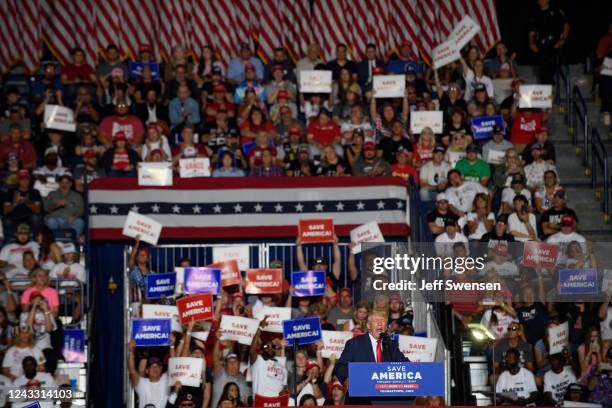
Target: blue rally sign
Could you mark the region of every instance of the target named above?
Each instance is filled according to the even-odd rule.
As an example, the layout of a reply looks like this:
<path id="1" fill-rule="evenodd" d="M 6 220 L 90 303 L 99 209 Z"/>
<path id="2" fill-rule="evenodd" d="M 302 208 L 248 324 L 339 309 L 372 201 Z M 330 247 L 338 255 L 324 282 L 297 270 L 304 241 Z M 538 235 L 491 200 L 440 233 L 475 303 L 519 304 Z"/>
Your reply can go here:
<path id="1" fill-rule="evenodd" d="M 486 139 L 492 137 L 493 126 L 497 124 L 505 129 L 505 124 L 501 115 L 494 115 L 492 116 L 485 116 L 473 117 L 471 120 L 472 131 L 474 140 Z"/>
<path id="2" fill-rule="evenodd" d="M 296 271 L 292 273 L 291 280 L 291 284 L 293 288 L 293 296 L 298 297 L 317 296 L 321 296 L 325 295 L 326 279 L 325 271 Z"/>
<path id="3" fill-rule="evenodd" d="M 160 69 L 158 63 L 153 63 L 133 62 L 129 61 L 128 64 L 129 76 L 134 79 L 138 79 L 142 77 L 142 72 L 147 65 L 151 71 L 153 80 L 160 80 Z"/>
<path id="4" fill-rule="evenodd" d="M 219 294 L 219 291 L 221 283 L 221 269 L 202 267 L 192 267 L 184 269 L 184 291 L 186 294 L 209 293 L 215 295 Z"/>
<path id="5" fill-rule="evenodd" d="M 422 396 L 439 396 L 444 395 L 444 363 L 419 363 L 397 362 L 388 362 L 386 363 L 349 363 L 349 396 L 354 397 Z"/>
<path id="6" fill-rule="evenodd" d="M 309 317 L 311 318 L 306 318 L 283 321 L 283 333 L 286 340 L 291 344 L 296 340 L 298 341 L 298 345 L 304 345 L 316 342 L 322 338 L 320 321 L 320 317 Z"/>
<path id="7" fill-rule="evenodd" d="M 132 321 L 132 338 L 138 347 L 163 346 L 170 346 L 171 319 L 138 319 Z"/>
<path id="8" fill-rule="evenodd" d="M 559 293 L 562 295 L 580 295 L 597 294 L 598 290 L 597 279 L 597 270 L 593 268 L 589 269 L 563 269 L 559 271 Z"/>
<path id="9" fill-rule="evenodd" d="M 41 408 L 41 406 L 39 402 L 34 402 L 25 406 L 22 407 L 24 408 Z"/>
<path id="10" fill-rule="evenodd" d="M 164 296 L 168 297 L 174 295 L 176 283 L 176 272 L 169 272 L 171 273 L 166 273 L 146 274 L 146 299 L 158 299 Z"/>

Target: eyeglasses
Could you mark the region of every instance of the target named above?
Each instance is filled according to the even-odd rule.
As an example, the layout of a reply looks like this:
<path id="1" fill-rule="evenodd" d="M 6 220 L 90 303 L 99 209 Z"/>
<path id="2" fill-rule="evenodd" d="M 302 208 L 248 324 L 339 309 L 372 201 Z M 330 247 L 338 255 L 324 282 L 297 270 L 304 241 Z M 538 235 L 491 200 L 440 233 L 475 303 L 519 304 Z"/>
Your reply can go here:
<path id="1" fill-rule="evenodd" d="M 180 406 L 182 408 L 190 408 L 195 407 L 195 403 L 191 402 L 184 402 L 186 403 L 181 403 Z"/>
<path id="2" fill-rule="evenodd" d="M 518 327 L 514 326 L 513 327 L 509 327 L 508 330 L 511 331 L 518 331 L 519 329 Z"/>

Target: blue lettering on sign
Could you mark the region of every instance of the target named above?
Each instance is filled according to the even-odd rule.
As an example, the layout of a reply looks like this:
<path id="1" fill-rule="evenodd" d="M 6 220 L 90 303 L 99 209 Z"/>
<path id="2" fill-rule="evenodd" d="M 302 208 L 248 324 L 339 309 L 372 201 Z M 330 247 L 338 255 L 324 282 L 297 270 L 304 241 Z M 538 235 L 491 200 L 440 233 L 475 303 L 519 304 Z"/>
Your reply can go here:
<path id="1" fill-rule="evenodd" d="M 293 296 L 297 297 L 318 296 L 322 296 L 325 294 L 326 278 L 325 271 L 296 271 L 291 274 L 291 279 L 293 290 Z"/>
<path id="2" fill-rule="evenodd" d="M 495 115 L 491 116 L 485 116 L 473 117 L 471 120 L 472 132 L 474 140 L 486 139 L 492 137 L 493 126 L 497 124 L 501 126 L 505 130 L 505 123 L 501 115 Z"/>
<path id="3" fill-rule="evenodd" d="M 597 270 L 593 268 L 589 269 L 563 269 L 559 271 L 559 293 L 563 295 L 574 295 L 597 294 L 598 290 L 597 279 Z"/>
<path id="4" fill-rule="evenodd" d="M 176 283 L 176 272 L 168 272 L 170 273 L 147 274 L 146 277 L 146 299 L 157 299 L 165 296 L 166 297 L 174 295 Z"/>
<path id="5" fill-rule="evenodd" d="M 132 321 L 132 339 L 138 347 L 162 346 L 166 346 L 170 345 L 171 321 L 170 319 L 138 319 Z"/>
<path id="6" fill-rule="evenodd" d="M 306 345 L 317 341 L 321 339 L 321 332 L 320 317 L 310 317 L 308 318 L 296 319 L 283 321 L 283 333 L 286 340 L 291 344 L 296 339 L 299 345 Z"/>
<path id="7" fill-rule="evenodd" d="M 398 362 L 387 362 L 385 363 L 349 363 L 349 395 L 355 397 L 416 396 L 439 396 L 444 395 L 444 363 L 420 363 Z"/>

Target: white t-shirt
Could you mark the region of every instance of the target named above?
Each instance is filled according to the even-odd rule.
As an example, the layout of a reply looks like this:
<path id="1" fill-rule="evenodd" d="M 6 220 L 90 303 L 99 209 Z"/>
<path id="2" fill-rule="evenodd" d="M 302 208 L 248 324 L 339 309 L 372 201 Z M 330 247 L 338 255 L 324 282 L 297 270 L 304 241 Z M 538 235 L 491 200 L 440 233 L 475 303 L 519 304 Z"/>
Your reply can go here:
<path id="1" fill-rule="evenodd" d="M 502 197 L 501 199 L 502 203 L 507 203 L 510 207 L 510 208 L 514 209 L 514 204 L 513 202 L 514 198 L 517 194 L 511 187 L 505 187 L 502 192 Z M 527 199 L 530 204 L 532 201 L 532 197 L 531 193 L 528 189 L 524 188 L 520 192 L 519 194 L 524 195 Z"/>
<path id="2" fill-rule="evenodd" d="M 9 265 L 13 265 L 18 268 L 23 268 L 23 253 L 27 251 L 32 251 L 36 259 L 38 259 L 39 253 L 39 244 L 33 241 L 29 241 L 28 243 L 24 244 L 13 243 L 5 245 L 0 252 L 0 260 L 7 262 Z"/>
<path id="3" fill-rule="evenodd" d="M 430 185 L 436 185 L 447 180 L 447 173 L 451 170 L 451 166 L 446 162 L 442 162 L 437 166 L 430 160 L 423 165 L 420 170 L 419 174 L 419 178 L 426 181 Z"/>
<path id="4" fill-rule="evenodd" d="M 507 335 L 507 329 L 512 322 L 518 322 L 518 319 L 504 312 L 499 310 L 487 309 L 483 314 L 481 321 L 482 325 L 489 328 L 497 340 L 502 339 Z M 491 323 L 491 317 L 494 312 L 498 323 Z"/>
<path id="5" fill-rule="evenodd" d="M 566 234 L 560 231 L 550 236 L 546 241 L 548 243 L 557 244 L 559 248 L 559 253 L 557 261 L 557 265 L 561 265 L 565 263 L 567 259 L 567 248 L 569 244 L 573 241 L 577 241 L 580 245 L 582 249 L 583 253 L 586 253 L 586 239 L 580 234 L 573 232 Z"/>
<path id="6" fill-rule="evenodd" d="M 458 242 L 465 242 L 466 252 L 469 253 L 469 246 L 467 236 L 466 238 L 464 234 L 457 232 L 453 238 L 450 238 L 448 234 L 445 232 L 436 237 L 435 242 L 435 247 L 437 256 L 443 256 L 447 257 L 453 255 L 453 245 Z"/>
<path id="7" fill-rule="evenodd" d="M 52 347 L 50 339 L 50 332 L 47 332 L 45 324 L 46 320 L 45 314 L 41 312 L 36 312 L 34 316 L 34 320 L 33 333 L 35 341 L 35 345 L 38 349 L 43 350 Z M 19 315 L 20 324 L 27 324 L 27 321 L 29 313 L 23 312 Z M 52 331 L 56 330 L 57 328 L 54 318 L 51 318 L 52 326 Z"/>
<path id="8" fill-rule="evenodd" d="M 527 227 L 523 221 L 519 219 L 517 213 L 512 213 L 508 218 L 508 230 L 510 234 L 514 231 L 519 232 L 526 234 L 530 233 L 527 228 Z M 535 215 L 529 212 L 529 223 L 533 229 L 533 230 L 537 232 L 536 219 Z M 532 239 L 527 237 L 518 237 L 514 236 L 516 241 L 525 242 Z"/>
<path id="9" fill-rule="evenodd" d="M 544 393 L 551 392 L 554 401 L 558 403 L 563 402 L 567 387 L 571 384 L 577 382 L 576 377 L 569 366 L 565 366 L 561 372 L 562 373 L 557 374 L 552 370 L 547 371 L 544 375 Z"/>
<path id="10" fill-rule="evenodd" d="M 499 377 L 496 386 L 496 393 L 509 393 L 516 394 L 516 397 L 521 398 L 528 398 L 531 392 L 537 392 L 534 376 L 528 369 L 520 368 L 516 375 L 512 375 L 508 370 L 504 371 Z"/>
<path id="11" fill-rule="evenodd" d="M 470 181 L 465 181 L 460 187 L 451 187 L 447 188 L 446 193 L 449 199 L 450 204 L 457 209 L 467 213 L 467 212 L 471 211 L 474 198 L 478 193 L 488 193 L 486 189 L 483 186 L 476 182 Z"/>
<path id="12" fill-rule="evenodd" d="M 26 348 L 20 348 L 16 346 L 12 346 L 7 351 L 4 357 L 2 368 L 10 368 L 10 372 L 15 378 L 23 375 L 22 361 L 26 357 L 33 356 L 39 365 L 46 362 L 45 358 L 42 352 L 38 347 Z"/>
<path id="13" fill-rule="evenodd" d="M 547 171 L 552 170 L 558 175 L 555 165 L 543 161 L 538 163 L 534 162 L 524 167 L 525 176 L 527 186 L 533 189 L 537 189 L 544 185 L 544 173 Z"/>
<path id="14" fill-rule="evenodd" d="M 162 135 L 160 140 L 156 142 L 150 143 L 151 150 L 159 149 L 163 151 L 166 155 L 168 161 L 170 161 L 172 157 L 171 150 L 166 136 Z M 141 153 L 141 159 L 144 161 L 146 157 L 149 152 L 149 148 L 146 143 L 143 143 Z"/>
<path id="15" fill-rule="evenodd" d="M 476 230 L 468 236 L 469 239 L 474 240 L 480 240 L 482 236 L 488 232 L 486 229 L 483 221 L 478 221 L 478 224 Z M 467 214 L 467 222 L 476 221 L 477 217 L 476 212 L 471 212 Z M 488 220 L 495 221 L 495 215 L 491 211 L 486 218 Z"/>
<path id="16" fill-rule="evenodd" d="M 606 317 L 602 322 L 601 320 L 600 324 L 601 336 L 603 340 L 612 340 L 612 306 L 608 305 Z"/>
<path id="17" fill-rule="evenodd" d="M 54 279 L 77 279 L 81 281 L 81 282 L 85 282 L 85 269 L 81 264 L 77 263 L 67 264 L 62 262 L 57 264 L 51 269 L 50 273 L 50 277 Z M 68 276 L 64 276 L 64 268 L 69 267 L 70 271 Z"/>
<path id="18" fill-rule="evenodd" d="M 3 375 L 0 375 L 0 406 L 5 406 L 7 402 L 7 397 L 8 397 L 6 389 L 12 387 L 13 385 L 12 381 L 7 377 Z"/>
<path id="19" fill-rule="evenodd" d="M 257 359 L 251 366 L 252 388 L 254 396 L 256 394 L 269 397 L 278 396 L 281 391 L 287 384 L 287 371 L 285 367 L 286 361 L 286 357 L 277 357 L 274 359 L 264 360 L 262 356 L 258 355 Z"/>
<path id="20" fill-rule="evenodd" d="M 157 408 L 165 408 L 169 396 L 168 377 L 166 373 L 163 373 L 158 382 L 151 382 L 147 377 L 140 377 L 138 384 L 134 387 L 139 397 L 139 408 L 144 408 L 146 405 L 151 404 Z"/>
<path id="21" fill-rule="evenodd" d="M 464 75 L 465 83 L 466 83 L 464 100 L 468 101 L 473 98 L 473 92 L 474 88 L 477 83 L 481 83 L 485 85 L 487 93 L 489 98 L 494 98 L 495 95 L 494 90 L 493 83 L 491 78 L 485 75 L 477 77 L 472 69 L 468 69 Z"/>
<path id="22" fill-rule="evenodd" d="M 33 379 L 29 379 L 22 375 L 14 380 L 13 387 L 21 389 L 27 389 L 26 385 L 29 381 L 36 380 L 40 382 L 40 389 L 50 390 L 58 387 L 53 377 L 49 374 L 45 372 L 37 372 L 35 377 Z M 41 408 L 51 408 L 55 406 L 53 400 L 49 399 L 42 401 L 38 400 Z M 27 401 L 29 402 L 17 403 L 13 403 L 13 408 L 21 408 L 33 403 L 33 401 Z"/>
<path id="23" fill-rule="evenodd" d="M 481 275 L 485 275 L 489 270 L 495 270 L 500 276 L 505 277 L 513 277 L 518 276 L 518 267 L 514 262 L 510 261 L 506 261 L 500 264 L 497 263 L 493 260 L 485 263 L 484 267 L 481 272 Z"/>

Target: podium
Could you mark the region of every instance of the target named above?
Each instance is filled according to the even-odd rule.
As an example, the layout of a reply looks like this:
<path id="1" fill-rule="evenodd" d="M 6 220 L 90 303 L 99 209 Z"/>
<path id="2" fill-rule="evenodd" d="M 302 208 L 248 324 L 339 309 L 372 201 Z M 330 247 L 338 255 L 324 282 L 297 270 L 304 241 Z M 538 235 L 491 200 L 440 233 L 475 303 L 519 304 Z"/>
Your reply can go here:
<path id="1" fill-rule="evenodd" d="M 387 401 L 387 396 L 392 399 L 422 396 L 444 396 L 444 363 L 439 362 L 425 363 L 399 362 L 389 362 L 375 363 L 356 362 L 348 364 L 348 379 L 349 385 L 348 393 L 351 398 L 358 397 L 383 398 Z"/>

